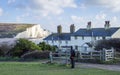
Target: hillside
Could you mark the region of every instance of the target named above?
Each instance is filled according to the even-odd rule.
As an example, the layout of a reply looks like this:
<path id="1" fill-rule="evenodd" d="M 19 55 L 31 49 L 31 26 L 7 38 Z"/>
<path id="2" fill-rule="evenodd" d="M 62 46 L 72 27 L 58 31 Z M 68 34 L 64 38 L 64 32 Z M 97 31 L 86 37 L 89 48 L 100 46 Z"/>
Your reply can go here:
<path id="1" fill-rule="evenodd" d="M 13 23 L 0 23 L 0 38 L 12 38 L 18 34 L 19 33 L 24 31 L 28 28 L 34 26 L 34 24 L 23 24 L 15 23 L 17 24 Z"/>

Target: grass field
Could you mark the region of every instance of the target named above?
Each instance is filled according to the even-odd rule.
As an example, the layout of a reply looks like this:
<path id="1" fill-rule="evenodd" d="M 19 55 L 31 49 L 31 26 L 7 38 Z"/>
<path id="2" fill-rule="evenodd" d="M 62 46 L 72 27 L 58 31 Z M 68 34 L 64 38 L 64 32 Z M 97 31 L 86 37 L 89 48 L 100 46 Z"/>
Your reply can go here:
<path id="1" fill-rule="evenodd" d="M 70 67 L 67 67 L 62 65 L 54 64 L 55 65 L 47 64 L 42 64 L 39 62 L 0 62 L 0 75 L 120 75 L 120 72 L 112 71 L 102 70 L 98 69 L 84 68 L 80 68 L 70 69 Z"/>

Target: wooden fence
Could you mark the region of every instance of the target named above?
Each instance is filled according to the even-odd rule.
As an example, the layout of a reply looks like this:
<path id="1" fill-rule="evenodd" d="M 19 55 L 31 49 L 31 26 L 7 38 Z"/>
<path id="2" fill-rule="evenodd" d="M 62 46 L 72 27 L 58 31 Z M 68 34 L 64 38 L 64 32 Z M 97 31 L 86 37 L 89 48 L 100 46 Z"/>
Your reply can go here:
<path id="1" fill-rule="evenodd" d="M 63 63 L 68 64 L 69 62 L 70 54 L 68 53 L 54 53 L 50 52 L 49 57 L 50 55 L 50 61 L 52 62 L 56 60 L 60 63 Z M 61 61 L 58 61 L 59 60 Z"/>
<path id="2" fill-rule="evenodd" d="M 77 59 L 96 59 L 104 61 L 109 61 L 113 59 L 114 57 L 114 49 L 112 48 L 110 49 L 105 49 L 98 51 L 91 51 L 88 53 L 82 53 L 78 51 L 77 53 L 76 51 Z M 54 53 L 50 52 L 49 57 L 50 55 L 50 61 L 53 62 L 55 60 L 63 60 L 61 61 L 67 64 L 69 60 L 70 56 L 70 53 L 65 52 L 67 53 Z"/>

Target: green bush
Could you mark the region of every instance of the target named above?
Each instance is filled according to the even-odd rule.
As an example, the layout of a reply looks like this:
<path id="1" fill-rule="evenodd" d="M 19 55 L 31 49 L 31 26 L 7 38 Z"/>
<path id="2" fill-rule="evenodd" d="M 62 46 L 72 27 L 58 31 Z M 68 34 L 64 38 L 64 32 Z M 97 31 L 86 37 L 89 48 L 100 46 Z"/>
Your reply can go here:
<path id="1" fill-rule="evenodd" d="M 25 53 L 29 51 L 37 50 L 41 50 L 41 48 L 31 41 L 30 41 L 26 39 L 21 38 L 16 41 L 16 46 L 15 44 L 14 48 L 12 48 L 11 52 L 10 50 L 10 55 L 14 56 L 18 56 L 19 57 Z"/>
<path id="2" fill-rule="evenodd" d="M 15 57 L 0 57 L 0 61 L 19 61 L 20 59 L 21 58 Z"/>
<path id="3" fill-rule="evenodd" d="M 49 46 L 51 45 L 44 43 L 46 42 L 42 42 L 38 44 L 39 48 L 40 46 L 42 50 L 45 51 L 45 50 L 50 51 L 55 51 L 56 49 L 56 47 L 54 46 Z"/>
<path id="4" fill-rule="evenodd" d="M 21 58 L 26 59 L 44 59 L 49 58 L 49 51 L 33 51 L 31 52 L 25 53 L 25 54 L 21 56 Z"/>

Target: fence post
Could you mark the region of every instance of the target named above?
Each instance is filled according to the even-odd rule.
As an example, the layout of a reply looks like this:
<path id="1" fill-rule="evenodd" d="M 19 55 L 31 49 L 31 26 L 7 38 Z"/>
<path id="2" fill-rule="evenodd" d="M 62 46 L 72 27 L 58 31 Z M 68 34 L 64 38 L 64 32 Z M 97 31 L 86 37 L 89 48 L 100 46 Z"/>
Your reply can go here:
<path id="1" fill-rule="evenodd" d="M 82 53 L 80 52 L 79 51 L 80 55 L 80 59 L 82 59 Z"/>
<path id="2" fill-rule="evenodd" d="M 49 53 L 50 61 L 52 64 L 53 60 L 52 52 Z"/>
<path id="3" fill-rule="evenodd" d="M 102 50 L 100 50 L 99 54 L 100 52 L 100 62 L 102 59 L 102 53 L 103 55 Z"/>
<path id="4" fill-rule="evenodd" d="M 91 50 L 90 55 L 90 59 L 94 58 L 93 57 L 92 54 L 93 54 Z"/>
<path id="5" fill-rule="evenodd" d="M 65 64 L 68 64 L 67 56 L 67 52 L 65 52 L 66 62 Z"/>
<path id="6" fill-rule="evenodd" d="M 110 49 L 112 49 L 112 53 L 113 55 L 112 56 L 114 60 L 115 57 L 115 51 L 113 47 Z"/>
<path id="7" fill-rule="evenodd" d="M 103 51 L 103 61 L 106 61 L 106 51 L 104 47 L 102 51 Z"/>

